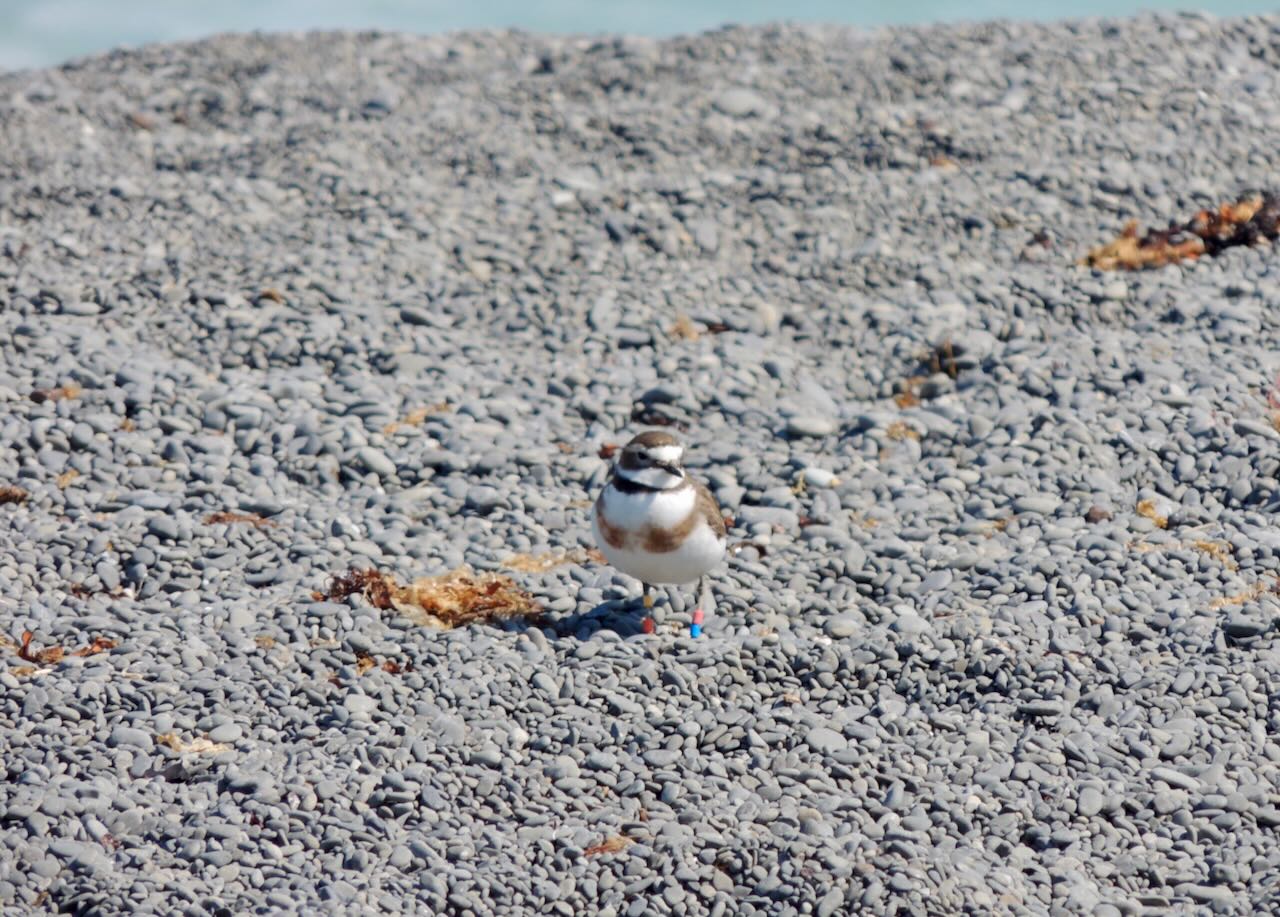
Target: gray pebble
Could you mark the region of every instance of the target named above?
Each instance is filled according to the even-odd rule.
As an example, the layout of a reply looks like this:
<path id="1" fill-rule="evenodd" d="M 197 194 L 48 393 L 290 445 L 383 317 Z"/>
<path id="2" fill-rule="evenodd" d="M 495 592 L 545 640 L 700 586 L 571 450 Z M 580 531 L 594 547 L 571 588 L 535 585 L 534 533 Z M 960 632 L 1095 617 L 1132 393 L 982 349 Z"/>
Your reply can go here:
<path id="1" fill-rule="evenodd" d="M 1054 513 L 1061 503 L 1060 499 L 1052 495 L 1035 495 L 1017 498 L 1013 503 L 1014 511 L 1020 513 L 1029 513 L 1049 515 Z"/>
<path id="2" fill-rule="evenodd" d="M 344 698 L 343 704 L 348 712 L 357 717 L 367 717 L 373 714 L 378 708 L 378 703 L 376 699 L 361 694 L 351 693 Z"/>
<path id="3" fill-rule="evenodd" d="M 148 522 L 147 528 L 150 533 L 162 539 L 173 541 L 179 539 L 180 531 L 177 521 L 169 516 L 153 516 Z"/>
<path id="4" fill-rule="evenodd" d="M 823 626 L 827 635 L 835 639 L 841 639 L 853 636 L 859 632 L 862 623 L 856 614 L 844 614 L 828 619 Z"/>
<path id="5" fill-rule="evenodd" d="M 737 117 L 743 117 L 760 113 L 766 110 L 769 104 L 758 93 L 746 88 L 739 87 L 722 91 L 715 99 L 714 104 L 715 108 L 723 113 Z"/>
<path id="6" fill-rule="evenodd" d="M 114 748 L 123 746 L 149 750 L 155 745 L 152 736 L 144 730 L 122 725 L 113 728 L 107 743 Z"/>
<path id="7" fill-rule="evenodd" d="M 815 727 L 807 733 L 805 740 L 811 749 L 821 754 L 828 754 L 844 750 L 847 746 L 847 740 L 839 733 L 825 727 Z"/>
<path id="8" fill-rule="evenodd" d="M 789 436 L 798 437 L 824 437 L 835 433 L 838 428 L 837 422 L 830 418 L 816 415 L 798 415 L 787 419 L 786 431 Z"/>
<path id="9" fill-rule="evenodd" d="M 63 303 L 60 311 L 64 314 L 83 317 L 96 316 L 102 311 L 101 306 L 95 302 L 84 300 L 77 300 Z"/>
<path id="10" fill-rule="evenodd" d="M 389 459 L 383 452 L 370 446 L 361 448 L 357 453 L 357 458 L 364 467 L 384 479 L 395 478 L 397 469 L 394 462 Z"/>

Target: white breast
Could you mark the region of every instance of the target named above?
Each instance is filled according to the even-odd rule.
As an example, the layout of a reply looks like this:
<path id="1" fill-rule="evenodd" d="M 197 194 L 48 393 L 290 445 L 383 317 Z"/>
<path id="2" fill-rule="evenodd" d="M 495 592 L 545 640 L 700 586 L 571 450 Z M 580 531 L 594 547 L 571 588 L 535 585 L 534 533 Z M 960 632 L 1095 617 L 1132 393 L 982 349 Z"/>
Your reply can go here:
<path id="1" fill-rule="evenodd" d="M 672 491 L 643 492 L 629 493 L 610 487 L 604 492 L 604 514 L 612 526 L 628 531 L 639 531 L 649 526 L 671 528 L 683 522 L 693 510 L 696 499 L 696 492 L 691 486 Z"/>

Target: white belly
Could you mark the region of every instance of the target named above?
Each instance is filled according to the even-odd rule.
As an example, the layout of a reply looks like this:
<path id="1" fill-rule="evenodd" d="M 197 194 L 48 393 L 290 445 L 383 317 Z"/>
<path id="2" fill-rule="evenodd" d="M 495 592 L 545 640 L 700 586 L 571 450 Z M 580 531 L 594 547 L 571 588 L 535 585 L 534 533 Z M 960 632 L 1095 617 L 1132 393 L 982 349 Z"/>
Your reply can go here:
<path id="1" fill-rule="evenodd" d="M 625 548 L 614 548 L 602 537 L 593 512 L 592 517 L 594 535 L 602 553 L 612 566 L 645 583 L 654 584 L 680 584 L 693 582 L 716 567 L 724 557 L 727 544 L 706 523 L 698 524 L 677 550 L 661 553 L 653 553 Z"/>

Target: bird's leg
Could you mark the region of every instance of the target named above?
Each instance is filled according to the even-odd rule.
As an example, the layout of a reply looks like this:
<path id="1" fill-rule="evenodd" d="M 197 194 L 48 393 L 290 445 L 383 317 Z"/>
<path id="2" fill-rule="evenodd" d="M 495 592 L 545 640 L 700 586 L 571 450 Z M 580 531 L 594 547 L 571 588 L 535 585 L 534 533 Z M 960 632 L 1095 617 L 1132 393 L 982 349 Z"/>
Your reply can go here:
<path id="1" fill-rule="evenodd" d="M 690 628 L 690 638 L 696 638 L 701 635 L 704 619 L 704 614 L 702 606 L 705 590 L 705 577 L 701 577 L 698 582 L 698 587 L 695 604 L 692 616 Z"/>
<path id="2" fill-rule="evenodd" d="M 654 605 L 654 599 L 651 593 L 651 586 L 647 583 L 642 583 L 642 602 L 646 612 L 645 616 L 642 622 L 642 628 L 644 632 L 649 634 L 653 633 L 656 628 L 656 624 L 652 613 L 652 609 Z"/>

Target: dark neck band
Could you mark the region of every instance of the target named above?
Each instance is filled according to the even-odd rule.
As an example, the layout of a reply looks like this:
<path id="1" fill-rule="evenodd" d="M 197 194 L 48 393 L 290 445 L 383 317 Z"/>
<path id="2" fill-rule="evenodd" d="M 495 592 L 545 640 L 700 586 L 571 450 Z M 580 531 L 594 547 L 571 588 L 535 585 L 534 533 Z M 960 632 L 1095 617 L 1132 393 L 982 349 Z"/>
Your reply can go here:
<path id="1" fill-rule="evenodd" d="M 683 479 L 677 488 L 669 488 L 647 485 L 630 479 L 620 474 L 614 473 L 612 480 L 613 486 L 622 493 L 654 493 L 677 489 L 684 484 Z"/>

